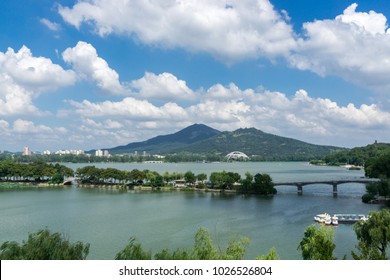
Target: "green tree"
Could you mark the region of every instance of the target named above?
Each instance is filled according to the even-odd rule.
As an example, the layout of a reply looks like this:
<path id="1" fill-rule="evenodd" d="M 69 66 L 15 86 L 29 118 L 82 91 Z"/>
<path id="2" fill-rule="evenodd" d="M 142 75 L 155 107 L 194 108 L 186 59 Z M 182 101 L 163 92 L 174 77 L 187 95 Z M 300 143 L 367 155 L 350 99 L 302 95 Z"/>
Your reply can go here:
<path id="1" fill-rule="evenodd" d="M 72 243 L 59 233 L 52 233 L 46 229 L 44 230 L 40 230 L 34 233 L 30 233 L 27 241 L 23 241 L 21 245 L 16 242 L 4 242 L 0 247 L 0 259 L 19 260 L 85 260 L 89 252 L 89 244 L 87 243 L 78 242 Z"/>
<path id="2" fill-rule="evenodd" d="M 194 173 L 190 171 L 188 171 L 184 174 L 184 178 L 186 182 L 186 183 L 191 185 L 195 183 L 196 179 L 196 177 Z"/>
<path id="3" fill-rule="evenodd" d="M 272 178 L 267 174 L 263 174 L 257 173 L 254 177 L 254 181 L 252 184 L 252 189 L 254 193 L 264 195 L 276 194 L 277 192 L 272 181 Z"/>
<path id="4" fill-rule="evenodd" d="M 169 249 L 164 249 L 154 255 L 154 259 L 159 260 L 191 260 L 192 258 L 191 253 L 189 250 L 183 249 L 177 249 L 171 252 Z"/>
<path id="5" fill-rule="evenodd" d="M 333 254 L 335 248 L 334 239 L 334 232 L 332 228 L 324 226 L 317 227 L 316 225 L 311 225 L 304 231 L 304 236 L 297 249 L 302 252 L 302 256 L 304 260 L 334 260 L 335 258 Z"/>
<path id="6" fill-rule="evenodd" d="M 122 250 L 116 254 L 115 259 L 118 260 L 151 260 L 152 255 L 150 251 L 145 251 L 140 243 L 136 242 L 136 239 L 133 237 L 131 237 L 129 242 L 127 246 Z"/>
<path id="7" fill-rule="evenodd" d="M 378 260 L 384 260 L 388 258 L 386 252 L 390 242 L 390 211 L 386 209 L 381 209 L 383 210 L 371 212 L 368 221 L 360 221 L 355 224 L 354 228 L 358 241 L 357 250 L 358 248 L 358 253 L 352 252 L 353 259 Z"/>
<path id="8" fill-rule="evenodd" d="M 194 251 L 195 259 L 200 260 L 215 260 L 219 258 L 218 255 L 217 251 L 213 244 L 211 237 L 209 233 L 206 229 L 202 227 L 202 228 L 199 229 L 195 235 Z"/>
<path id="9" fill-rule="evenodd" d="M 251 240 L 247 237 L 241 237 L 239 240 L 236 236 L 229 241 L 228 246 L 220 255 L 220 258 L 224 260 L 241 260 L 244 256 L 246 252 L 246 250 Z"/>
<path id="10" fill-rule="evenodd" d="M 388 153 L 379 157 L 376 157 L 368 159 L 365 165 L 365 174 L 367 177 L 376 178 L 390 178 L 390 150 Z"/>
<path id="11" fill-rule="evenodd" d="M 263 255 L 256 258 L 258 260 L 280 260 L 280 258 L 278 254 L 277 255 L 276 247 L 275 249 L 274 247 L 270 249 L 266 255 Z"/>

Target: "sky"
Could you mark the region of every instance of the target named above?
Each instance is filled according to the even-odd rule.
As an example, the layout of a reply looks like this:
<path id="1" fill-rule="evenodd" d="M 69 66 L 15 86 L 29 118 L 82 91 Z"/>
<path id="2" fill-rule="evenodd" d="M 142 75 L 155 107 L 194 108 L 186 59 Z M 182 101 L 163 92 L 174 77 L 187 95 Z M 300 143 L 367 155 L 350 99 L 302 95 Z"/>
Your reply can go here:
<path id="1" fill-rule="evenodd" d="M 25 145 L 34 151 L 69 149 L 92 149 L 109 148 L 175 132 L 195 123 L 202 123 L 222 131 L 253 127 L 266 132 L 315 144 L 349 147 L 363 146 L 377 142 L 390 142 L 390 31 L 387 20 L 390 16 L 390 2 L 381 0 L 346 1 L 342 0 L 164 0 L 39 0 L 2 0 L 0 4 L 0 151 L 22 151 Z"/>

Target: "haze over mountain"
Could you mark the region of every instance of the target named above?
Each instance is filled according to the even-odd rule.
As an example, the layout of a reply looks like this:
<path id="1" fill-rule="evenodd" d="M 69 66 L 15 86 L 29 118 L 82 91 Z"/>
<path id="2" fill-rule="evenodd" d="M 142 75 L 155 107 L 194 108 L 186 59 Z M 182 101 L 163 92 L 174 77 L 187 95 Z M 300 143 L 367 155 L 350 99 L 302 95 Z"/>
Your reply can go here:
<path id="1" fill-rule="evenodd" d="M 234 151 L 240 151 L 261 160 L 308 160 L 322 157 L 336 151 L 342 150 L 345 148 L 312 144 L 290 138 L 283 137 L 263 132 L 255 128 L 242 128 L 231 132 L 227 131 L 222 132 L 202 124 L 194 124 L 175 133 L 167 135 L 158 136 L 142 142 L 129 143 L 129 144 L 108 149 L 110 153 L 114 154 L 125 153 L 133 153 L 164 154 L 182 153 L 184 152 L 198 154 L 217 154 L 224 155 Z"/>

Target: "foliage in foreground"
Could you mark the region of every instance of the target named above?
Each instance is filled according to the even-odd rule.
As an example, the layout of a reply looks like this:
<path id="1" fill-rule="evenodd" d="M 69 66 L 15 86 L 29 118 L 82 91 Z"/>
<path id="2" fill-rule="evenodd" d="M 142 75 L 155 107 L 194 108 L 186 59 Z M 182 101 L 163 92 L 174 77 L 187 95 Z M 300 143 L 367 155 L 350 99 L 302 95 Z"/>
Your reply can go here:
<path id="1" fill-rule="evenodd" d="M 333 228 L 328 227 L 324 226 L 316 227 L 315 225 L 311 225 L 305 230 L 303 238 L 298 247 L 298 250 L 301 250 L 303 259 L 306 260 L 334 260 L 335 258 L 333 255 L 335 247 L 334 240 L 334 233 Z"/>
<path id="2" fill-rule="evenodd" d="M 356 233 L 358 241 L 357 250 L 358 248 L 358 253 L 352 252 L 353 259 L 387 260 L 388 258 L 386 251 L 390 243 L 390 211 L 385 209 L 376 212 L 370 212 L 370 218 L 366 221 L 360 221 L 354 225 L 354 229 Z"/>
<path id="3" fill-rule="evenodd" d="M 204 228 L 200 228 L 196 233 L 194 237 L 194 245 L 190 248 L 179 248 L 172 251 L 169 249 L 164 249 L 154 255 L 154 259 L 159 260 L 241 260 L 245 255 L 247 246 L 250 242 L 249 238 L 245 237 L 238 238 L 236 237 L 231 239 L 225 249 L 221 249 L 214 245 L 211 237 L 208 231 Z M 141 244 L 137 242 L 133 236 L 128 245 L 116 255 L 115 259 L 120 260 L 141 260 L 152 259 L 151 251 L 144 250 Z"/>
<path id="4" fill-rule="evenodd" d="M 59 233 L 52 233 L 46 229 L 44 230 L 40 230 L 35 233 L 30 233 L 27 241 L 24 241 L 20 244 L 14 241 L 10 242 L 8 241 L 3 243 L 0 247 L 0 259 L 17 260 L 85 260 L 88 254 L 90 245 L 79 242 L 72 243 Z"/>

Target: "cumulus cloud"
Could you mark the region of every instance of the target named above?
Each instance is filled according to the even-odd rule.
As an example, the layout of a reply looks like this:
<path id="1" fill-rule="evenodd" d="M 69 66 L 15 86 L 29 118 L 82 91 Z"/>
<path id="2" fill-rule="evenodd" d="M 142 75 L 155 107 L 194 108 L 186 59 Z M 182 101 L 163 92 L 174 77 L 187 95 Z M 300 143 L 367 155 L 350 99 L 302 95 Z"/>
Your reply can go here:
<path id="1" fill-rule="evenodd" d="M 32 100 L 33 96 L 32 92 L 28 91 L 22 87 L 14 83 L 12 79 L 8 75 L 7 77 L 4 73 L 0 73 L 0 85 L 1 83 L 0 92 L 0 116 L 16 115 L 27 114 L 32 114 L 36 115 L 39 114 L 39 110 L 33 104 Z"/>
<path id="2" fill-rule="evenodd" d="M 24 45 L 17 53 L 11 47 L 4 53 L 0 51 L 0 116 L 3 115 L 42 114 L 39 110 L 33 103 L 33 99 L 43 92 L 54 90 L 61 87 L 69 86 L 75 83 L 76 77 L 74 72 L 70 70 L 65 70 L 60 66 L 54 63 L 49 59 L 42 57 L 34 57 L 29 49 Z"/>
<path id="3" fill-rule="evenodd" d="M 36 126 L 32 121 L 20 119 L 17 119 L 14 123 L 12 128 L 15 133 L 29 134 L 46 133 L 51 133 L 54 131 L 49 127 L 44 125 L 40 125 Z"/>
<path id="4" fill-rule="evenodd" d="M 16 84 L 34 92 L 41 92 L 55 89 L 66 86 L 73 85 L 75 82 L 75 73 L 70 70 L 65 70 L 59 65 L 55 64 L 54 65 L 50 59 L 43 57 L 34 57 L 30 49 L 23 45 L 22 48 L 16 53 L 11 47 L 4 53 L 0 52 L 0 73 L 5 76 L 10 78 Z"/>
<path id="5" fill-rule="evenodd" d="M 107 101 L 96 103 L 86 100 L 81 102 L 69 101 L 69 104 L 75 107 L 77 113 L 83 116 L 90 117 L 115 116 L 120 116 L 135 120 L 149 121 L 150 120 L 162 120 L 173 117 L 178 118 L 186 117 L 186 114 L 183 108 L 174 103 L 167 103 L 160 107 L 154 105 L 148 101 L 144 100 L 139 100 L 131 97 L 127 97 L 120 101 Z"/>
<path id="6" fill-rule="evenodd" d="M 128 97 L 116 102 L 111 101 L 97 102 L 86 101 L 81 102 L 69 101 L 75 113 L 86 119 L 83 123 L 85 127 L 104 129 L 111 134 L 121 130 L 121 136 L 125 127 L 147 128 L 147 131 L 142 130 L 142 138 L 133 140 L 144 140 L 167 131 L 178 130 L 192 123 L 204 123 L 221 130 L 232 130 L 242 127 L 255 127 L 264 131 L 299 139 L 314 143 L 340 145 L 345 146 L 370 143 L 376 139 L 389 139 L 385 132 L 390 129 L 390 113 L 383 111 L 374 104 L 357 107 L 352 103 L 342 107 L 330 99 L 322 98 L 313 98 L 303 89 L 297 91 L 292 97 L 283 93 L 257 89 L 240 89 L 235 84 L 231 84 L 226 87 L 217 83 L 206 91 L 196 92 L 199 98 L 195 104 L 186 107 L 175 103 L 169 102 L 161 106 L 157 106 L 147 101 Z M 353 134 L 359 135 L 354 144 L 348 142 Z M 110 126 L 107 120 L 113 121 L 114 126 Z M 122 144 L 127 142 L 124 138 Z M 222 101 L 221 96 L 225 97 Z"/>
<path id="7" fill-rule="evenodd" d="M 268 0 L 254 0 L 236 1 L 227 7 L 225 1 L 213 0 L 166 1 L 149 1 L 135 0 L 131 1 L 111 0 L 80 0 L 72 7 L 59 7 L 59 12 L 63 19 L 77 28 L 86 23 L 92 25 L 97 33 L 101 36 L 112 34 L 122 34 L 135 37 L 142 42 L 149 45 L 157 45 L 169 48 L 182 48 L 195 52 L 206 52 L 228 63 L 243 59 L 273 56 L 287 55 L 295 43 L 291 26 L 284 21 L 283 16 L 276 11 Z"/>
<path id="8" fill-rule="evenodd" d="M 327 19 L 304 23 L 302 35 L 295 34 L 286 11 L 276 11 L 269 0 L 256 0 L 234 1 L 228 5 L 221 0 L 161 1 L 80 0 L 71 7 L 59 7 L 59 12 L 65 21 L 78 28 L 85 24 L 91 25 L 99 35 L 117 34 L 128 36 L 148 45 L 172 48 L 182 48 L 191 52 L 206 52 L 228 64 L 247 59 L 284 57 L 293 68 L 311 71 L 322 76 L 332 75 L 341 77 L 345 80 L 377 92 L 388 92 L 390 88 L 389 76 L 390 72 L 390 61 L 387 56 L 390 51 L 390 36 L 386 17 L 382 14 L 374 11 L 364 12 L 357 11 L 358 4 L 354 3 L 347 7 L 344 12 L 333 19 Z"/>
<path id="9" fill-rule="evenodd" d="M 90 44 L 85 42 L 79 41 L 75 47 L 66 49 L 62 54 L 64 61 L 72 65 L 74 69 L 81 78 L 95 81 L 100 88 L 108 92 L 119 94 L 123 93 L 126 91 L 119 81 L 119 76 L 117 72 L 109 67 L 108 63 L 105 60 L 98 56 L 96 49 Z"/>
<path id="10" fill-rule="evenodd" d="M 140 79 L 133 81 L 131 85 L 139 94 L 142 98 L 149 98 L 163 100 L 173 100 L 177 99 L 182 100 L 191 100 L 196 97 L 194 92 L 187 86 L 185 81 L 179 79 L 175 76 L 173 74 L 164 72 L 164 73 L 157 75 L 153 73 L 146 72 L 144 76 Z"/>
<path id="11" fill-rule="evenodd" d="M 390 73 L 390 61 L 388 55 L 390 51 L 390 36 L 386 17 L 382 14 L 371 11 L 368 13 L 356 11 L 357 4 L 352 4 L 344 10 L 343 14 L 338 16 L 332 20 L 320 20 L 305 23 L 303 27 L 306 37 L 299 40 L 295 53 L 290 56 L 289 60 L 291 64 L 299 69 L 312 71 L 322 76 L 333 75 L 339 76 L 346 80 L 367 88 L 377 91 L 388 91 L 390 88 L 390 83 L 388 77 Z"/>

